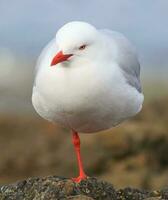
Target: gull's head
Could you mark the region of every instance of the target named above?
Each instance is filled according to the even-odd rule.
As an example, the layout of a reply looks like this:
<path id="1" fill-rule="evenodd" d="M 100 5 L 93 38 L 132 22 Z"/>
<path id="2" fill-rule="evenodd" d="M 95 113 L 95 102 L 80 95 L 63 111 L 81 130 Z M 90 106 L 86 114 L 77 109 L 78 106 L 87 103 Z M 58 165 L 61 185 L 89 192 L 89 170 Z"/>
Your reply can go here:
<path id="1" fill-rule="evenodd" d="M 98 32 L 96 28 L 93 26 L 85 22 L 81 22 L 75 21 L 66 24 L 58 30 L 58 31 L 56 35 L 56 44 L 58 48 L 58 52 L 56 54 L 52 59 L 51 64 L 51 66 L 67 61 L 75 60 L 81 58 L 87 58 L 88 56 L 92 54 L 93 50 L 95 50 L 97 45 Z"/>

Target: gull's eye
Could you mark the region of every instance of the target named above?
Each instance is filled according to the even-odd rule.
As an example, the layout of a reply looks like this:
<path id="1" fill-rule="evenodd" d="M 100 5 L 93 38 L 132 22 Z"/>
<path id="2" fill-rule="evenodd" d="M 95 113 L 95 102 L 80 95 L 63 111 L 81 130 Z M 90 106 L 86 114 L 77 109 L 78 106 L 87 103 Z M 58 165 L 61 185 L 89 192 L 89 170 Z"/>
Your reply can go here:
<path id="1" fill-rule="evenodd" d="M 86 47 L 86 45 L 81 45 L 79 48 L 79 50 L 84 50 Z"/>

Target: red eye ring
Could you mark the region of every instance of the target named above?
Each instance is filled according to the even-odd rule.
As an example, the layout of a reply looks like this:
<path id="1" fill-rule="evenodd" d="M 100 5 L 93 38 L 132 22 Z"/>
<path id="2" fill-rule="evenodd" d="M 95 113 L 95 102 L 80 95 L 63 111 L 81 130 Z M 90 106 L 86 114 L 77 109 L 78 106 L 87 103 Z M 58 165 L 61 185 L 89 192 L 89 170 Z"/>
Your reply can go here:
<path id="1" fill-rule="evenodd" d="M 79 48 L 79 50 L 84 50 L 86 47 L 86 45 L 81 45 Z"/>

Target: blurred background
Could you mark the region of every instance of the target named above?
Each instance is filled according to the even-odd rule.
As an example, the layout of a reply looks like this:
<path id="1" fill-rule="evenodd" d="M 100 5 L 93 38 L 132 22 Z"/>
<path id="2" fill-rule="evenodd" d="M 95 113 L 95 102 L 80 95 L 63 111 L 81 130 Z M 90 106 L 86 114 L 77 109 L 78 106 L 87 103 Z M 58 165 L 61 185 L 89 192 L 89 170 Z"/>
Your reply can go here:
<path id="1" fill-rule="evenodd" d="M 83 20 L 91 23 L 99 28 L 109 28 L 123 33 L 135 46 L 139 54 L 139 59 L 141 63 L 141 77 L 145 99 L 144 106 L 142 112 L 132 119 L 113 129 L 104 133 L 99 133 L 91 135 L 81 135 L 82 147 L 82 153 L 86 170 L 90 176 L 95 176 L 104 180 L 110 181 L 116 187 L 122 187 L 129 186 L 145 188 L 160 188 L 168 185 L 168 20 L 168 0 L 136 0 L 132 1 L 128 0 L 106 0 L 106 2 L 102 0 L 77 0 L 63 0 L 59 1 L 53 0 L 43 1 L 45 0 L 27 1 L 17 0 L 13 1 L 5 0 L 0 0 L 0 184 L 10 183 L 14 181 L 32 176 L 43 176 L 53 174 L 68 177 L 77 176 L 77 171 L 76 160 L 69 131 L 53 125 L 42 119 L 35 112 L 31 103 L 31 92 L 33 81 L 33 71 L 36 60 L 42 49 L 55 35 L 56 31 L 65 23 L 74 20 Z"/>

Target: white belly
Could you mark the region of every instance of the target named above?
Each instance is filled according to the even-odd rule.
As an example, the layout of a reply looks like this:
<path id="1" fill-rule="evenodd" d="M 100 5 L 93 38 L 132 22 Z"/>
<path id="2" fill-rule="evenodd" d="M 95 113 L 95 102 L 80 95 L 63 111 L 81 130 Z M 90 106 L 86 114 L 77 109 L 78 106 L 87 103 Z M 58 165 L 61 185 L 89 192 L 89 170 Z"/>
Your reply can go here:
<path id="1" fill-rule="evenodd" d="M 80 132 L 95 132 L 110 128 L 130 117 L 136 114 L 141 108 L 143 100 L 143 95 L 139 93 L 136 89 L 127 84 L 119 71 L 115 72 L 112 71 L 105 74 L 107 72 L 98 73 L 90 67 L 90 70 L 80 69 L 73 69 L 72 74 L 69 68 L 67 73 L 66 68 L 62 68 L 60 67 L 51 72 L 47 71 L 39 73 L 36 80 L 36 84 L 33 89 L 32 102 L 37 112 L 44 118 L 55 123 L 59 123 L 68 128 L 70 128 Z"/>

